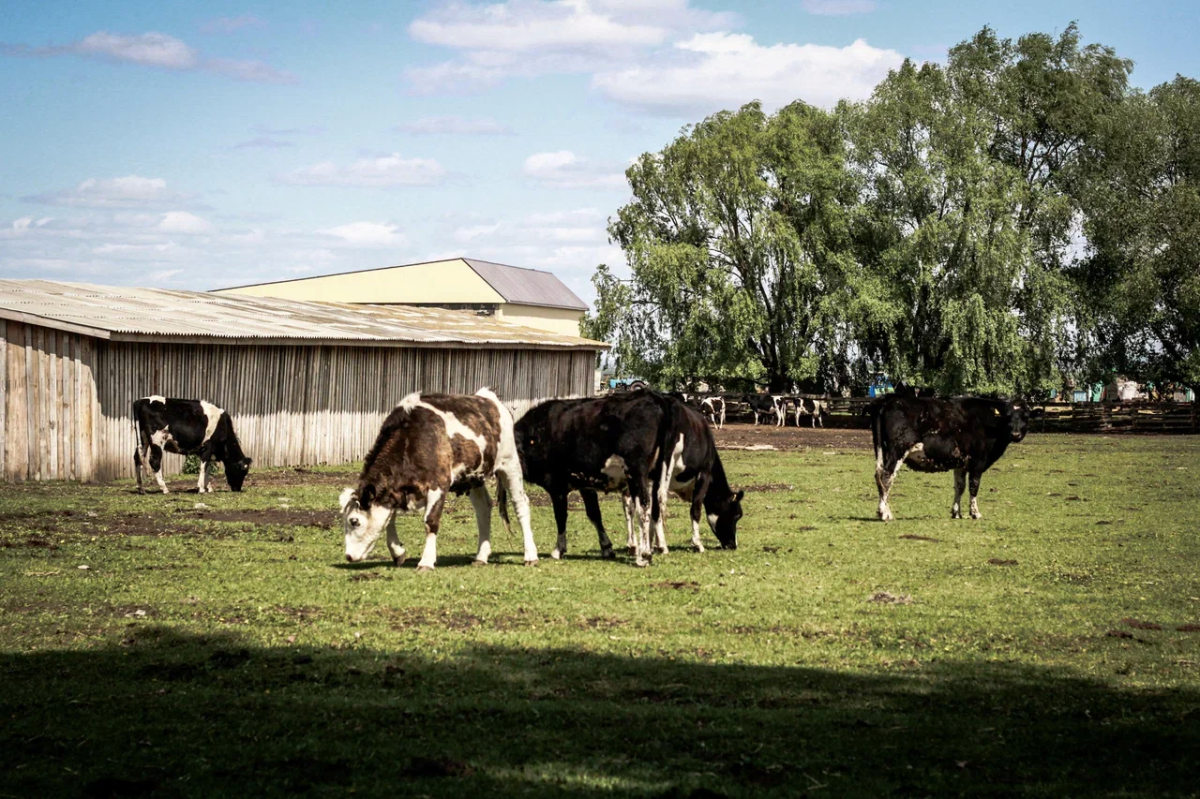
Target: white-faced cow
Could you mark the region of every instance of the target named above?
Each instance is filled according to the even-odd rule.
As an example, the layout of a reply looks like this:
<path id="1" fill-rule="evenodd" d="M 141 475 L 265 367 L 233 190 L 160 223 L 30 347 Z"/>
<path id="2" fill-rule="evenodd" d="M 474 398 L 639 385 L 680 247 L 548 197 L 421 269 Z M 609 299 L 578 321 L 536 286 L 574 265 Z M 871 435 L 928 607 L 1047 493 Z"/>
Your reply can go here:
<path id="1" fill-rule="evenodd" d="M 825 403 L 821 400 L 797 397 L 793 401 L 796 424 L 799 428 L 802 415 L 809 415 L 811 418 L 811 427 L 815 427 L 819 425 L 824 428 L 823 415 L 826 410 Z"/>
<path id="2" fill-rule="evenodd" d="M 879 493 L 878 517 L 886 522 L 894 518 L 888 502 L 890 490 L 902 463 L 921 472 L 955 471 L 955 489 L 951 518 L 962 518 L 960 500 L 969 477 L 970 493 L 970 517 L 980 519 L 977 497 L 982 474 L 1001 457 L 1010 443 L 1022 441 L 1027 432 L 1030 413 L 1021 403 L 973 397 L 948 399 L 889 395 L 869 406 L 876 463 L 876 480 Z"/>
<path id="3" fill-rule="evenodd" d="M 769 417 L 778 424 L 780 416 L 778 397 L 767 394 L 756 393 L 743 395 L 743 399 L 749 406 L 754 418 L 754 425 L 759 425 L 761 416 Z"/>
<path id="4" fill-rule="evenodd" d="M 598 399 L 552 400 L 535 407 L 517 422 L 515 431 L 525 479 L 544 488 L 552 498 L 559 534 L 552 557 L 561 557 L 566 551 L 567 496 L 572 489 L 580 491 L 588 517 L 597 531 L 603 559 L 613 557 L 613 546 L 605 531 L 596 492 L 619 491 L 626 495 L 626 524 L 635 565 L 645 566 L 651 558 L 651 526 L 659 524 L 664 477 L 668 487 L 674 475 L 678 492 L 709 512 L 709 521 L 723 546 L 736 547 L 736 524 L 741 515 L 739 495 L 732 495 L 720 466 L 706 459 L 716 454 L 711 431 L 700 415 L 679 401 L 649 391 Z M 678 425 L 677 411 L 688 413 L 689 426 Z"/>
<path id="5" fill-rule="evenodd" d="M 207 464 L 214 459 L 222 462 L 226 479 L 230 489 L 236 492 L 241 490 L 252 460 L 244 455 L 227 412 L 207 401 L 171 398 L 154 395 L 137 400 L 132 405 L 135 431 L 139 441 L 133 456 L 139 493 L 144 493 L 143 472 L 147 467 L 151 470 L 162 492 L 169 493 L 162 471 L 163 452 L 197 456 L 200 461 L 198 487 L 200 493 L 212 492 Z"/>
<path id="6" fill-rule="evenodd" d="M 491 502 L 483 480 L 494 475 L 499 483 L 498 497 L 510 492 L 523 535 L 525 565 L 536 565 L 538 557 L 530 526 L 530 514 L 514 439 L 512 414 L 491 390 L 484 388 L 472 396 L 414 393 L 404 398 L 385 420 L 373 447 L 366 457 L 357 487 L 344 489 L 339 500 L 344 521 L 346 560 L 354 562 L 367 558 L 383 530 L 387 530 L 387 546 L 397 567 L 407 556 L 394 525 L 396 512 L 423 510 L 426 539 L 417 572 L 431 572 L 436 565 L 438 532 L 447 494 L 469 493 L 478 525 L 478 549 L 474 563 L 486 564 L 490 555 Z M 507 530 L 509 524 L 506 503 L 502 498 L 498 510 Z"/>
<path id="7" fill-rule="evenodd" d="M 726 415 L 726 401 L 719 396 L 705 397 L 700 404 L 700 409 L 713 425 L 720 429 L 724 426 Z"/>

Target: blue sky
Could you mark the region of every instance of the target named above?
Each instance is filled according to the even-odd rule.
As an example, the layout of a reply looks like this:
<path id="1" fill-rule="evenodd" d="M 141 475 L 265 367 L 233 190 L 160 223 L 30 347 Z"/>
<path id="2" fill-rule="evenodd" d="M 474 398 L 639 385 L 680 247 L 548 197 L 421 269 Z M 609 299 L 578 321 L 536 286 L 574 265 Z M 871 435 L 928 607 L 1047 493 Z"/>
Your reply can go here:
<path id="1" fill-rule="evenodd" d="M 1036 30 L 1057 32 L 1076 19 L 1087 42 L 1104 42 L 1135 62 L 1134 83 L 1147 88 L 1179 74 L 1200 77 L 1196 16 L 1185 2 L 907 2 L 900 0 L 498 0 L 485 4 L 461 2 L 256 3 L 227 1 L 193 3 L 7 0 L 0 34 L 0 276 L 203 289 L 466 254 L 555 272 L 587 300 L 596 263 L 621 267 L 620 251 L 607 242 L 605 222 L 628 197 L 621 170 L 641 152 L 660 149 L 685 123 L 756 98 L 773 108 L 797 98 L 827 106 L 842 96 L 860 100 L 903 57 L 941 60 L 947 48 L 989 24 L 1005 37 Z"/>

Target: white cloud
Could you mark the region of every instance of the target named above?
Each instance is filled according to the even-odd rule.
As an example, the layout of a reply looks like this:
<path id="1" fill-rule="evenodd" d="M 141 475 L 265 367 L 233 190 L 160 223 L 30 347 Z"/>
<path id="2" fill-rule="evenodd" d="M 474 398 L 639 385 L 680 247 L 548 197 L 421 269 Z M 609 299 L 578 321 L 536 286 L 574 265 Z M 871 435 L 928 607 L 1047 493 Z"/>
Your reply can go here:
<path id="1" fill-rule="evenodd" d="M 279 178 L 282 182 L 300 185 L 321 186 L 350 186 L 386 188 L 390 187 L 431 185 L 441 182 L 446 172 L 435 159 L 419 158 L 406 159 L 396 153 L 386 156 L 360 159 L 344 168 L 329 161 L 294 170 Z"/>
<path id="2" fill-rule="evenodd" d="M 592 85 L 611 99 L 653 113 L 688 115 L 736 107 L 757 98 L 772 110 L 799 98 L 814 105 L 832 106 L 840 99 L 861 99 L 867 97 L 880 80 L 903 63 L 903 56 L 894 50 L 874 48 L 861 39 L 843 48 L 810 44 L 759 45 L 749 34 L 709 33 L 676 44 L 674 57 L 665 61 L 594 75 Z"/>
<path id="3" fill-rule="evenodd" d="M 355 247 L 382 248 L 403 247 L 407 245 L 408 241 L 406 236 L 400 232 L 397 226 L 392 224 L 363 221 L 358 221 L 319 231 L 321 234 L 338 238 L 348 245 Z"/>
<path id="4" fill-rule="evenodd" d="M 514 132 L 509 126 L 501 124 L 490 118 L 466 118 L 458 116 L 433 116 L 395 125 L 393 129 L 398 132 L 420 135 L 447 135 L 451 134 L 468 135 L 510 135 Z"/>
<path id="5" fill-rule="evenodd" d="M 26 201 L 52 205 L 99 208 L 123 209 L 142 208 L 166 205 L 180 205 L 191 202 L 189 198 L 169 188 L 163 178 L 147 178 L 135 175 L 109 179 L 89 178 L 75 188 L 42 193 L 21 198 Z"/>
<path id="6" fill-rule="evenodd" d="M 596 164 L 567 150 L 537 153 L 526 158 L 523 167 L 523 173 L 528 177 L 546 186 L 558 188 L 619 188 L 625 186 L 625 180 L 622 170 L 611 165 Z"/>
<path id="7" fill-rule="evenodd" d="M 18 236 L 26 235 L 35 230 L 44 226 L 49 222 L 53 221 L 51 217 L 45 217 L 38 219 L 30 216 L 26 216 L 13 220 L 9 228 L 0 228 L 0 238 L 14 238 Z"/>
<path id="8" fill-rule="evenodd" d="M 431 94 L 456 89 L 476 89 L 489 86 L 508 76 L 526 76 L 555 72 L 581 72 L 626 62 L 640 51 L 659 46 L 680 35 L 700 30 L 728 29 L 739 24 L 737 14 L 710 12 L 692 8 L 689 0 L 511 0 L 485 5 L 471 5 L 459 2 L 448 3 L 413 21 L 407 30 L 415 40 L 461 51 L 461 58 L 426 67 L 409 69 L 405 74 L 414 92 Z"/>
<path id="9" fill-rule="evenodd" d="M 212 224 L 201 217 L 185 211 L 173 211 L 164 214 L 156 229 L 168 233 L 193 234 L 210 233 L 213 228 Z"/>
<path id="10" fill-rule="evenodd" d="M 260 136 L 234 145 L 234 149 L 261 148 L 283 148 L 296 146 L 293 142 L 262 136 Z"/>
<path id="11" fill-rule="evenodd" d="M 62 45 L 32 47 L 22 44 L 0 46 L 0 53 L 11 56 L 36 57 L 50 57 L 64 55 L 74 55 L 111 62 L 153 67 L 170 71 L 206 71 L 224 75 L 243 81 L 273 83 L 295 83 L 299 80 L 293 75 L 259 61 L 218 58 L 205 58 L 194 48 L 177 38 L 160 32 L 148 32 L 140 34 L 119 34 L 106 31 L 98 31 L 77 41 Z"/>
<path id="12" fill-rule="evenodd" d="M 802 0 L 801 5 L 803 10 L 810 14 L 826 16 L 843 16 L 863 14 L 873 12 L 878 6 L 876 0 Z"/>

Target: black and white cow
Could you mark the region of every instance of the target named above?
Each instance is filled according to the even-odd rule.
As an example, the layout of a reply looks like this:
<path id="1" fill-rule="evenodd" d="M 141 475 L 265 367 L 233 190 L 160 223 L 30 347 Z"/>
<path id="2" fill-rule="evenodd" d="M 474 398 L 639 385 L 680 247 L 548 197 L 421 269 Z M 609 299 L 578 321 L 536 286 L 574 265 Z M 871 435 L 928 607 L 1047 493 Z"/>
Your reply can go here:
<path id="1" fill-rule="evenodd" d="M 162 471 L 163 452 L 197 456 L 200 462 L 198 492 L 212 492 L 208 471 L 209 462 L 215 459 L 222 462 L 227 482 L 232 491 L 240 491 L 253 460 L 244 455 L 234 431 L 230 415 L 220 408 L 203 400 L 168 398 L 156 395 L 136 400 L 132 407 L 135 432 L 139 441 L 133 455 L 139 493 L 144 493 L 143 472 L 147 467 L 151 470 L 162 492 L 169 493 Z"/>
<path id="2" fill-rule="evenodd" d="M 760 416 L 767 416 L 777 423 L 780 415 L 777 395 L 754 393 L 743 395 L 743 401 L 748 404 L 754 417 L 754 426 L 760 425 Z"/>
<path id="3" fill-rule="evenodd" d="M 690 471 L 676 472 L 679 466 L 708 474 L 713 469 L 704 447 L 693 449 L 698 435 L 711 446 L 712 434 L 701 416 L 682 403 L 649 390 L 597 399 L 552 400 L 534 407 L 516 423 L 515 433 L 525 479 L 545 489 L 552 499 L 559 535 L 551 556 L 557 558 L 566 553 L 567 496 L 571 490 L 579 490 L 589 519 L 597 531 L 602 558 L 614 558 L 613 546 L 604 528 L 597 497 L 598 491 L 627 493 L 626 520 L 635 565 L 645 566 L 651 558 L 650 526 L 656 519 L 654 512 L 664 472 L 680 476 L 680 490 L 687 493 L 695 479 Z M 689 491 L 709 510 L 714 531 L 724 546 L 736 546 L 736 524 L 740 514 L 740 495 L 733 496 L 718 465 L 720 489 L 711 490 L 708 476 Z M 682 409 L 700 424 L 700 431 L 678 427 L 677 410 Z M 686 446 L 674 468 L 668 459 L 681 435 Z"/>
<path id="4" fill-rule="evenodd" d="M 970 517 L 980 519 L 977 497 L 982 474 L 1001 457 L 1010 443 L 1019 442 L 1026 436 L 1030 414 L 1024 405 L 1009 401 L 970 397 L 947 399 L 890 395 L 869 405 L 876 462 L 876 480 L 879 493 L 878 517 L 885 522 L 894 518 L 888 502 L 889 493 L 901 465 L 906 464 L 914 470 L 928 472 L 955 471 L 955 491 L 951 518 L 962 518 L 960 500 L 969 477 L 970 493 Z"/>
<path id="5" fill-rule="evenodd" d="M 708 418 L 711 423 L 719 429 L 723 428 L 726 417 L 726 403 L 723 397 L 717 396 L 710 396 L 701 400 L 700 405 L 701 412 Z"/>
<path id="6" fill-rule="evenodd" d="M 523 535 L 525 565 L 536 565 L 538 557 L 530 526 L 530 513 L 514 438 L 512 413 L 489 388 L 470 396 L 414 393 L 404 398 L 385 420 L 375 443 L 365 460 L 357 487 L 344 489 L 339 500 L 344 523 L 346 560 L 354 562 L 367 558 L 385 527 L 387 532 L 387 546 L 397 567 L 404 562 L 407 554 L 396 532 L 395 517 L 398 511 L 423 510 L 426 539 L 417 572 L 433 571 L 437 555 L 436 540 L 447 495 L 469 493 L 477 520 L 478 544 L 475 564 L 486 564 L 490 555 L 491 502 L 483 480 L 494 475 L 498 481 L 499 513 L 507 530 L 509 526 L 505 489 L 511 494 Z"/>
<path id="7" fill-rule="evenodd" d="M 819 425 L 824 428 L 823 416 L 826 411 L 826 405 L 822 400 L 797 397 L 793 399 L 796 424 L 799 428 L 802 415 L 809 415 L 811 418 L 811 427 L 815 427 Z"/>
<path id="8" fill-rule="evenodd" d="M 655 550 L 664 554 L 668 552 L 665 530 L 666 504 L 671 493 L 690 504 L 690 517 L 692 524 L 692 545 L 699 553 L 704 551 L 700 530 L 701 516 L 706 515 L 710 528 L 724 549 L 737 549 L 737 523 L 742 516 L 741 503 L 744 491 L 734 492 L 729 484 L 710 428 L 703 417 L 689 406 L 673 401 L 662 429 L 663 440 L 658 473 L 655 480 L 656 491 L 652 512 L 656 541 Z"/>

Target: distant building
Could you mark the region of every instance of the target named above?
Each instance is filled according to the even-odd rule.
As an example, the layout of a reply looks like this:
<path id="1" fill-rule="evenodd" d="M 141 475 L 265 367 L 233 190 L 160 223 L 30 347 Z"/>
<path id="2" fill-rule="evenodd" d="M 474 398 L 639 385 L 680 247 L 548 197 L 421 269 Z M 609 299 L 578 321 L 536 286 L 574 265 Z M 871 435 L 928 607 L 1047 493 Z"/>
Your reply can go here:
<path id="1" fill-rule="evenodd" d="M 464 257 L 220 289 L 216 293 L 310 301 L 361 304 L 421 306 L 473 311 L 508 322 L 564 335 L 579 336 L 579 321 L 586 309 L 586 304 L 552 273 Z"/>

